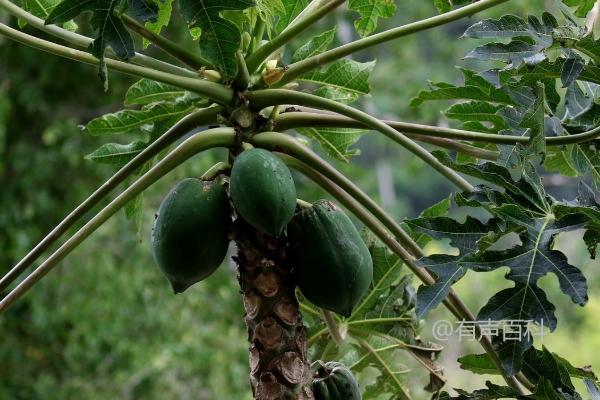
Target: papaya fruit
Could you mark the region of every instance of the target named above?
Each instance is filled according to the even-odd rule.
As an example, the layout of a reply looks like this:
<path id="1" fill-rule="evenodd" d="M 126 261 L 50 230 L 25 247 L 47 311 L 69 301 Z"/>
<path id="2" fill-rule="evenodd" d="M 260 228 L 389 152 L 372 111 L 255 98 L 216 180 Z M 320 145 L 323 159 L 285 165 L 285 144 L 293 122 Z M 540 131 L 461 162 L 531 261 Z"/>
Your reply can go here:
<path id="1" fill-rule="evenodd" d="M 162 201 L 152 232 L 152 244 L 154 259 L 170 283 L 175 293 L 181 293 L 193 284 L 206 278 L 213 273 L 225 258 L 229 241 L 228 237 L 231 219 L 231 213 L 227 193 L 223 185 L 215 181 L 204 181 L 193 178 L 187 178 L 176 184 Z"/>
<path id="2" fill-rule="evenodd" d="M 240 216 L 252 226 L 273 236 L 279 237 L 293 216 L 296 205 L 296 190 L 290 170 L 280 159 L 267 150 L 255 148 L 242 152 L 234 161 L 230 176 L 230 195 L 234 206 Z"/>
<path id="3" fill-rule="evenodd" d="M 350 369 L 343 364 L 338 362 L 330 362 L 324 363 L 320 361 L 316 361 L 312 366 L 316 371 L 313 381 L 313 389 L 315 400 L 360 400 L 361 396 L 358 384 Z"/>
<path id="4" fill-rule="evenodd" d="M 372 281 L 373 267 L 371 255 L 355 226 L 346 214 L 334 204 L 326 200 L 319 200 L 310 207 L 302 210 L 293 217 L 288 226 L 288 236 L 291 246 L 292 260 L 298 279 L 298 284 L 302 293 L 309 301 L 322 308 L 349 317 L 358 302 L 368 289 Z"/>

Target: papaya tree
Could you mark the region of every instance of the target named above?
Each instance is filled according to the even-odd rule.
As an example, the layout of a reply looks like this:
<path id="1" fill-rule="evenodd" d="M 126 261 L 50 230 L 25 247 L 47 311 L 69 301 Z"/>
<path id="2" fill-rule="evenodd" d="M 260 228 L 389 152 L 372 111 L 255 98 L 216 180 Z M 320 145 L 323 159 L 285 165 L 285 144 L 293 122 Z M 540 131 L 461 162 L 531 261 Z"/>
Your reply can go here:
<path id="1" fill-rule="evenodd" d="M 556 308 L 537 281 L 552 272 L 561 291 L 581 307 L 588 302 L 588 285 L 583 271 L 554 245 L 558 235 L 579 230 L 592 259 L 600 239 L 600 207 L 596 197 L 600 182 L 598 86 L 600 82 L 600 45 L 592 32 L 598 11 L 591 0 L 565 0 L 556 2 L 555 14 L 537 8 L 528 15 L 507 14 L 497 19 L 482 19 L 469 26 L 462 37 L 480 40 L 466 58 L 478 61 L 478 70 L 460 68 L 463 84 L 435 82 L 411 99 L 414 107 L 433 101 L 451 101 L 444 117 L 457 122 L 454 128 L 378 119 L 361 108 L 361 97 L 369 94 L 369 75 L 376 64 L 348 58 L 356 53 L 498 7 L 510 13 L 511 0 L 434 0 L 439 15 L 379 32 L 378 21 L 396 13 L 395 3 L 381 0 L 230 0 L 226 1 L 160 0 L 48 0 L 18 4 L 0 0 L 0 7 L 26 25 L 45 34 L 42 39 L 0 22 L 0 35 L 48 53 L 96 66 L 100 83 L 108 89 L 110 73 L 119 72 L 140 78 L 126 92 L 123 110 L 93 119 L 84 128 L 93 135 L 143 131 L 148 141 L 103 144 L 87 158 L 116 166 L 115 173 L 74 209 L 0 280 L 0 290 L 8 290 L 0 301 L 0 313 L 12 305 L 121 208 L 133 219 L 140 217 L 144 190 L 186 161 L 212 148 L 227 148 L 227 157 L 199 176 L 177 182 L 160 205 L 151 236 L 155 260 L 175 293 L 183 293 L 210 276 L 224 261 L 231 241 L 235 243 L 237 272 L 249 342 L 250 386 L 255 399 L 410 399 L 412 394 L 398 374 L 397 351 L 417 359 L 430 379 L 426 388 L 435 398 L 482 399 L 600 399 L 598 380 L 590 368 L 579 368 L 534 340 L 529 329 L 531 324 L 553 331 L 557 326 Z M 370 130 L 405 149 L 454 185 L 456 191 L 415 218 L 397 221 L 321 155 L 349 161 L 353 153 L 349 147 Z M 474 373 L 496 375 L 504 380 L 471 393 L 459 389 L 456 397 L 443 390 L 447 381 L 435 359 L 443 348 L 420 338 L 421 321 L 440 304 L 461 323 L 470 323 L 483 352 L 460 357 L 461 367 Z M 468 308 L 452 286 L 471 272 L 488 272 L 507 267 L 510 286 L 493 294 L 476 314 Z M 579 189 L 573 199 L 560 200 L 549 193 L 542 178 L 547 172 L 579 180 Z M 357 15 L 354 25 L 357 39 L 339 45 L 332 14 L 345 6 Z M 292 169 L 325 190 L 331 197 L 311 203 L 298 198 Z M 174 16 L 182 19 L 196 47 L 192 50 L 160 34 Z M 90 218 L 18 284 L 12 284 L 83 218 Z M 456 251 L 431 255 L 423 250 L 428 241 L 447 239 Z M 355 378 L 369 366 L 379 371 L 377 377 L 364 384 Z M 462 222 L 449 215 L 450 207 L 469 208 L 469 216 Z M 86 22 L 80 15 L 89 13 L 92 38 L 76 32 Z M 99 211 L 97 205 L 122 184 L 124 190 Z M 151 44 L 164 53 L 164 60 L 142 53 Z M 485 330 L 485 323 L 509 321 L 496 332 Z M 308 33 L 313 38 L 291 49 L 297 35 Z M 348 215 L 352 215 L 367 228 L 361 234 Z M 321 149 L 314 151 L 307 143 L 307 138 Z M 507 236 L 519 238 L 506 247 Z"/>

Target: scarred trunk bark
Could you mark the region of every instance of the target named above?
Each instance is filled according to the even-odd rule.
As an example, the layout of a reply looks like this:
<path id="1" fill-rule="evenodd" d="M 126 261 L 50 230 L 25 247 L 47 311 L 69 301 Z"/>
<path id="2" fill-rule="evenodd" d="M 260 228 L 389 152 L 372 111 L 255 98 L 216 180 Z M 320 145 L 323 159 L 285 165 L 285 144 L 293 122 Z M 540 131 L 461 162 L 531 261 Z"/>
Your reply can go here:
<path id="1" fill-rule="evenodd" d="M 311 386 L 312 382 L 312 375 L 307 357 L 306 331 L 295 294 L 296 283 L 287 258 L 287 244 L 285 238 L 274 239 L 254 229 L 239 219 L 235 223 L 234 234 L 239 253 L 234 258 L 238 265 L 238 277 L 246 312 L 245 321 L 247 326 L 250 345 L 249 352 L 250 378 L 255 399 L 260 400 L 309 400 L 314 399 Z"/>

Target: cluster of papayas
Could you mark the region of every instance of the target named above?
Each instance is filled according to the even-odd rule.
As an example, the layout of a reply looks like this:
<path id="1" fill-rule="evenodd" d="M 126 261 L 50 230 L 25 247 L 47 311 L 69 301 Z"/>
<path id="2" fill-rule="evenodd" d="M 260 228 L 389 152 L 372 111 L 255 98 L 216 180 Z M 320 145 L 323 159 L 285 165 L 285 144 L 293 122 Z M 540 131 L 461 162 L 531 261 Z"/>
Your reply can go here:
<path id="1" fill-rule="evenodd" d="M 312 366 L 315 371 L 313 382 L 313 389 L 315 400 L 360 400 L 361 396 L 358 384 L 350 369 L 343 364 L 338 362 L 330 362 L 324 363 L 320 361 L 316 361 Z"/>
<path id="2" fill-rule="evenodd" d="M 229 242 L 228 235 L 231 218 L 230 199 L 236 214 L 251 226 L 272 236 L 279 237 L 287 229 L 294 269 L 297 275 L 300 289 L 306 298 L 318 306 L 348 317 L 360 299 L 368 289 L 372 279 L 373 268 L 370 253 L 352 222 L 344 212 L 333 203 L 323 199 L 296 213 L 296 190 L 291 173 L 285 164 L 271 152 L 261 149 L 252 149 L 241 152 L 236 158 L 230 173 L 229 196 L 224 186 L 216 181 L 207 182 L 196 179 L 186 179 L 177 184 L 165 198 L 160 208 L 153 231 L 153 245 L 155 259 L 177 293 L 212 274 L 224 259 Z"/>

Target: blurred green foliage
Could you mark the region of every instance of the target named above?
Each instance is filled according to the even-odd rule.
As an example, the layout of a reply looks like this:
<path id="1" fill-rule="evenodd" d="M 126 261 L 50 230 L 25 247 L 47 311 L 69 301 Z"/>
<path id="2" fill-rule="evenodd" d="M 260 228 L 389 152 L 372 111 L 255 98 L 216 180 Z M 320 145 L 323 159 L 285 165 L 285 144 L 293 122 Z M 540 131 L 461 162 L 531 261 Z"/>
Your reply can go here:
<path id="1" fill-rule="evenodd" d="M 0 400 L 129 399 L 249 399 L 246 333 L 242 317 L 243 311 L 232 266 L 225 264 L 213 278 L 176 297 L 152 261 L 149 246 L 150 227 L 161 198 L 180 177 L 199 175 L 225 153 L 216 151 L 193 159 L 151 188 L 147 193 L 141 237 L 121 212 L 87 241 L 0 320 Z M 107 139 L 87 136 L 77 126 L 101 114 L 119 109 L 125 90 L 134 80 L 111 73 L 109 93 L 104 93 L 93 68 L 43 54 L 0 38 L 0 269 L 4 273 L 76 205 L 112 174 L 113 169 L 88 162 L 83 158 Z M 410 98 L 427 85 L 427 81 L 452 81 L 460 78 L 454 67 L 473 43 L 458 38 L 472 21 L 466 20 L 400 40 L 356 56 L 362 60 L 379 60 L 372 79 L 373 95 L 362 106 L 378 116 L 432 124 L 445 124 L 439 112 L 443 104 L 413 109 L 409 107 Z M 359 144 L 363 153 L 350 164 L 334 164 L 399 219 L 417 215 L 419 211 L 448 195 L 452 188 L 410 155 L 377 135 L 366 135 Z M 559 311 L 561 322 L 557 331 L 543 341 L 554 351 L 565 354 L 575 365 L 595 361 L 594 350 L 600 343 L 600 320 L 596 318 L 600 305 L 593 289 L 600 284 L 599 264 L 588 261 L 585 271 L 592 287 L 590 304 L 574 315 L 572 306 Z M 456 289 L 475 310 L 480 306 L 490 288 L 506 284 L 500 271 L 495 276 L 471 274 Z M 455 359 L 466 347 L 479 353 L 478 347 L 462 343 L 448 343 L 443 359 L 451 386 L 479 388 L 484 379 L 456 369 Z M 382 23 L 384 29 L 435 14 L 431 1 L 413 0 L 398 5 L 398 15 Z M 499 16 L 509 10 L 517 14 L 542 11 L 543 0 L 517 2 L 485 14 Z M 339 24 L 342 40 L 352 39 L 352 14 L 340 13 L 320 26 Z M 325 195 L 300 176 L 296 176 L 301 197 L 311 202 Z M 571 257 L 587 258 L 587 252 L 566 238 L 559 243 Z M 410 388 L 416 391 L 426 383 L 427 375 L 417 368 L 410 378 Z M 178 42 L 189 43 L 186 33 L 174 26 L 166 33 Z M 560 197 L 570 197 L 571 182 L 565 181 Z M 430 318 L 451 318 L 444 310 L 436 310 Z M 308 37 L 301 36 L 288 47 L 292 50 Z M 556 304 L 566 303 L 555 288 Z M 425 339 L 431 339 L 428 328 L 423 329 Z M 419 368 L 414 362 L 406 360 L 408 367 Z"/>

